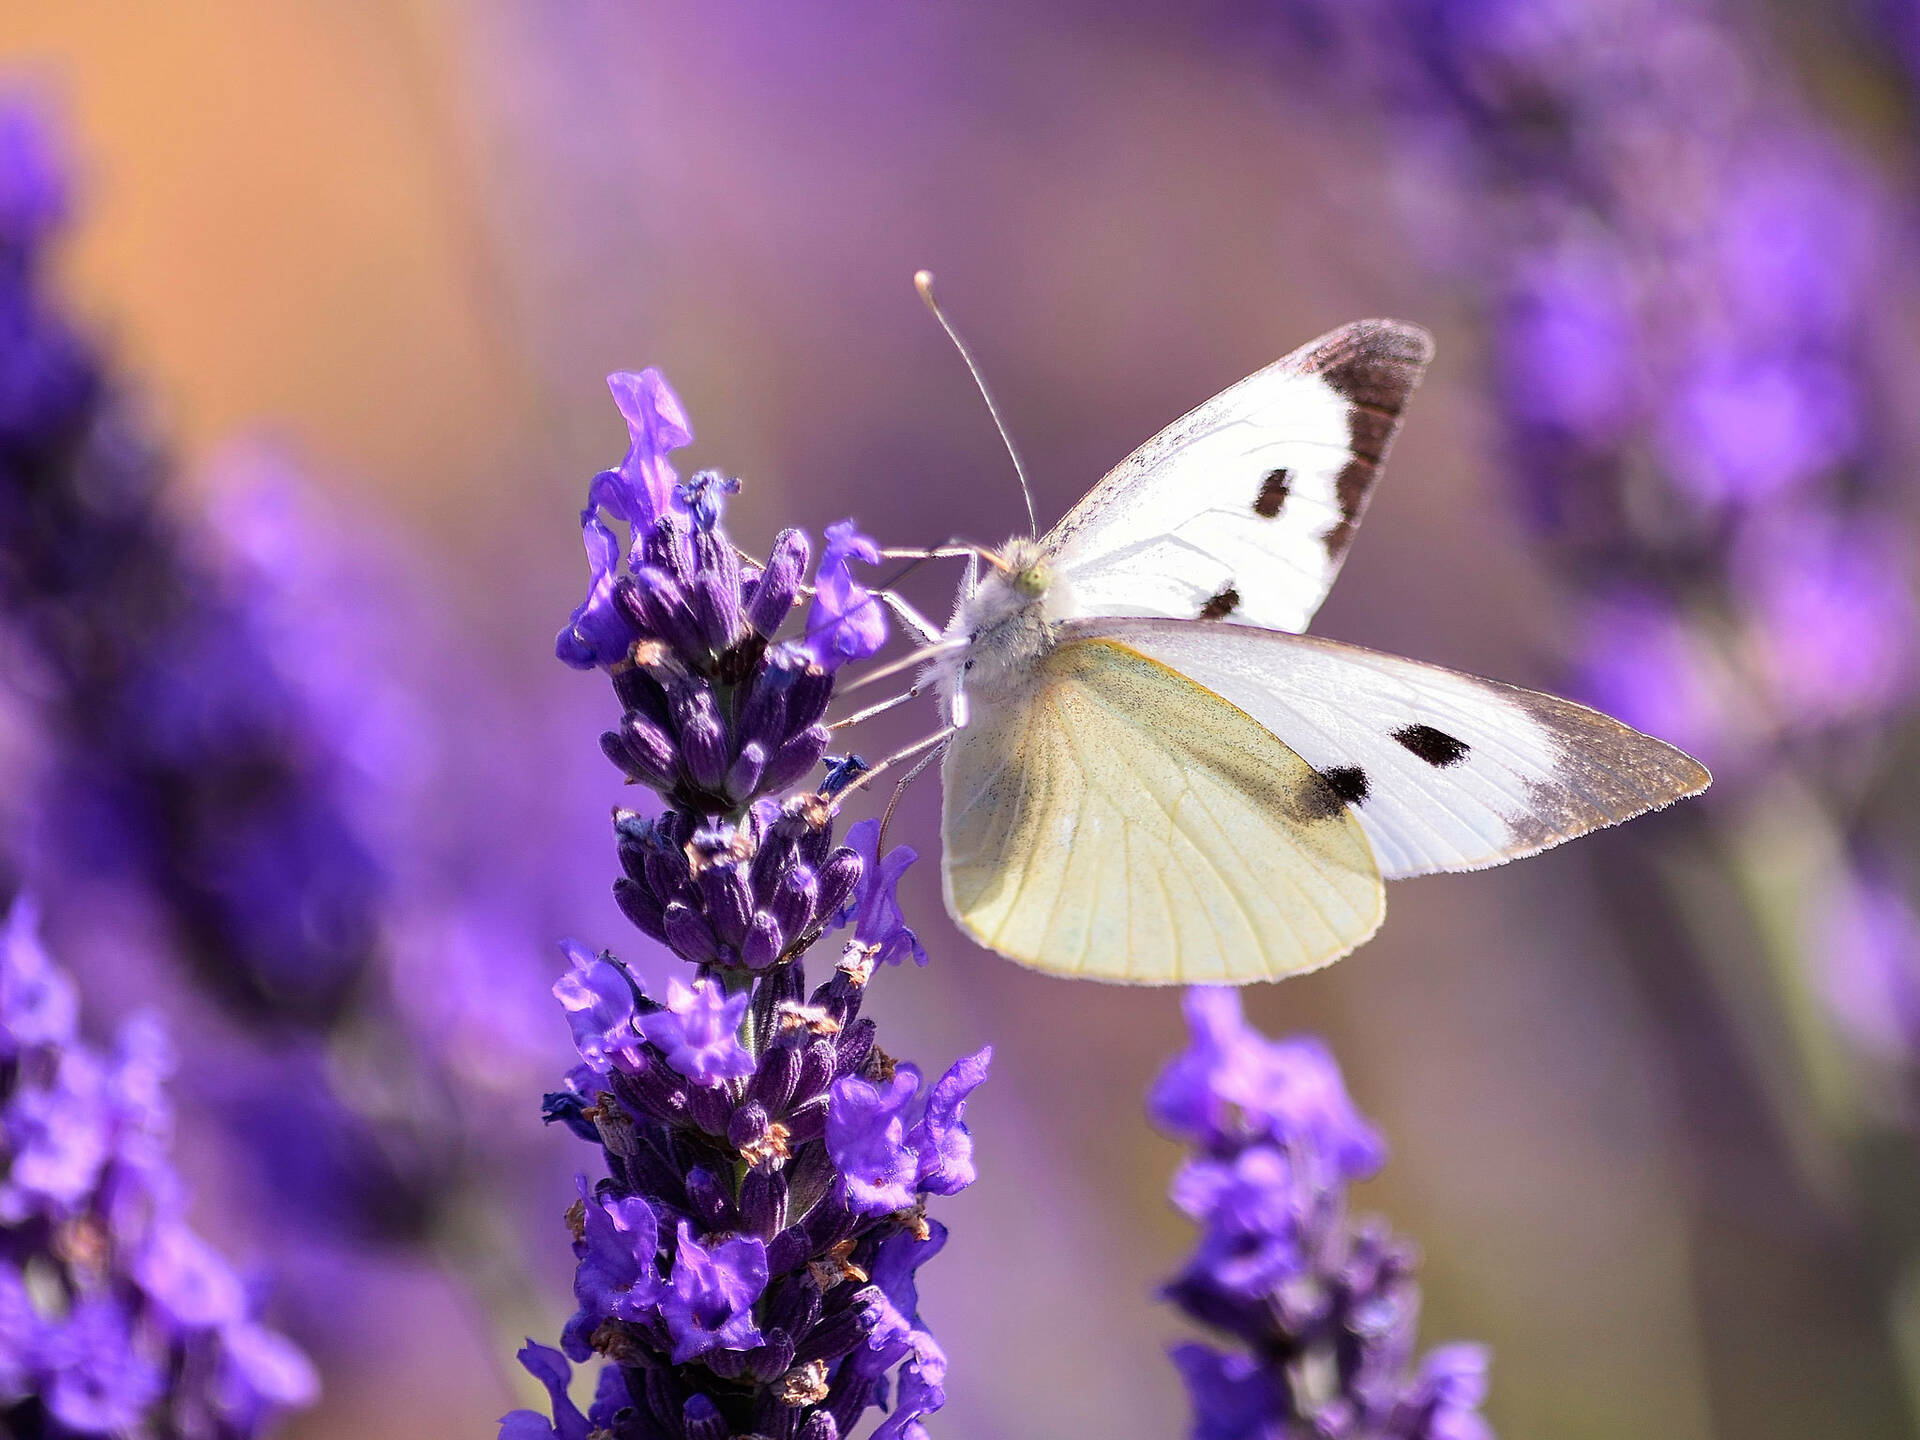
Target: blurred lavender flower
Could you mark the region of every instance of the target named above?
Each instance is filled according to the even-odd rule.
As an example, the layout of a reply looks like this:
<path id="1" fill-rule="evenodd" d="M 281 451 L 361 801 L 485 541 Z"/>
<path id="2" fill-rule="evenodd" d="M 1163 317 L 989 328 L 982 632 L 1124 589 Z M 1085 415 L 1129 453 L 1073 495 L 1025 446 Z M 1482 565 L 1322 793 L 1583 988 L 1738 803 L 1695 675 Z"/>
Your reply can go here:
<path id="1" fill-rule="evenodd" d="M 1435 1349 L 1413 1370 L 1418 1304 L 1415 1251 L 1376 1220 L 1355 1221 L 1346 1213 L 1346 1186 L 1375 1174 L 1385 1157 L 1381 1140 L 1352 1105 L 1330 1053 L 1315 1039 L 1271 1042 L 1246 1025 L 1235 991 L 1196 987 L 1185 998 L 1192 1043 L 1162 1073 L 1147 1101 L 1155 1123 L 1196 1150 L 1172 1182 L 1173 1203 L 1203 1228 L 1198 1250 L 1165 1293 L 1185 1314 L 1240 1343 L 1234 1351 L 1192 1342 L 1172 1351 L 1194 1407 L 1193 1440 L 1491 1440 L 1492 1431 L 1478 1412 L 1486 1391 L 1487 1356 L 1479 1346 L 1457 1345 Z"/>
<path id="2" fill-rule="evenodd" d="M 1525 512 L 1584 606 L 1610 611 L 1624 585 L 1661 615 L 1679 649 L 1707 651 L 1725 696 L 1692 712 L 1692 744 L 1726 780 L 1754 773 L 1772 748 L 1844 727 L 1883 725 L 1914 697 L 1916 633 L 1905 524 L 1897 502 L 1908 466 L 1888 420 L 1901 403 L 1877 359 L 1905 258 L 1885 243 L 1896 208 L 1884 185 L 1842 138 L 1794 104 L 1791 82 L 1726 7 L 1709 0 L 1501 0 L 1454 6 L 1419 0 L 1287 0 L 1265 11 L 1277 53 L 1293 73 L 1343 77 L 1400 122 L 1436 263 L 1477 293 L 1492 320 L 1495 381 Z M 1640 632 L 1580 622 L 1586 690 L 1649 729 L 1670 717 L 1670 686 L 1621 684 L 1623 670 L 1640 666 Z"/>
<path id="3" fill-rule="evenodd" d="M 271 661 L 246 574 L 223 574 L 177 530 L 163 507 L 164 468 L 90 350 L 49 307 L 39 283 L 43 252 L 66 210 L 60 168 L 38 115 L 19 101 L 0 101 L 0 604 L 34 668 L 12 676 L 60 741 L 46 814 L 64 819 L 42 842 L 60 847 L 73 868 L 130 867 L 165 900 L 188 955 L 209 986 L 240 1011 L 322 1019 L 338 1011 L 363 976 L 376 942 L 380 876 L 350 810 L 337 744 L 301 688 L 325 654 L 306 653 L 292 676 Z"/>
<path id="4" fill-rule="evenodd" d="M 16 899 L 0 935 L 0 1192 L 0 1431 L 24 1437 L 149 1435 L 180 1440 L 238 1440 L 255 1435 L 280 1411 L 312 1403 L 318 1388 L 312 1367 L 290 1342 L 259 1324 L 247 1285 L 184 1221 L 184 1197 L 169 1160 L 172 1120 L 163 1090 L 172 1054 L 152 1021 L 129 1022 L 111 1055 L 94 1052 L 79 1040 L 73 985 L 43 952 L 31 899 Z"/>
<path id="5" fill-rule="evenodd" d="M 546 1115 L 599 1147 L 607 1178 L 580 1178 L 573 1228 L 578 1309 L 562 1335 L 562 1354 L 529 1342 L 520 1360 L 553 1394 L 551 1418 L 520 1410 L 502 1420 L 502 1440 L 684 1440 L 837 1440 L 874 1407 L 889 1411 L 877 1440 L 923 1440 L 921 1418 L 944 1404 L 945 1357 L 918 1315 L 914 1273 L 944 1245 L 946 1231 L 924 1213 L 927 1195 L 953 1195 L 975 1178 L 964 1105 L 986 1074 L 990 1050 L 960 1061 L 935 1083 L 883 1053 L 860 1006 L 876 965 L 923 954 L 893 895 L 911 850 L 878 857 L 878 823 L 864 821 L 834 845 L 835 796 L 801 783 L 825 757 L 832 668 L 884 642 L 885 614 L 849 574 L 848 559 L 878 560 L 878 550 L 849 523 L 830 529 L 805 647 L 776 638 L 802 593 L 809 547 L 798 531 L 783 532 L 764 567 L 745 559 L 722 530 L 722 500 L 736 485 L 708 471 L 668 494 L 667 453 L 692 439 L 683 409 L 656 370 L 610 380 L 633 437 L 626 463 L 595 478 L 582 522 L 592 573 L 590 593 L 555 645 L 563 662 L 607 670 L 624 713 L 601 747 L 629 778 L 664 798 L 662 815 L 617 814 L 618 904 L 640 930 L 698 969 L 656 1001 L 618 960 L 567 944 L 570 970 L 555 986 L 581 1057 L 565 1089 L 547 1096 Z M 828 929 L 851 924 L 855 931 L 830 979 L 808 992 L 803 957 Z M 586 1415 L 567 1398 L 569 1363 L 608 1359 Z M 624 552 L 603 514 L 633 527 Z"/>

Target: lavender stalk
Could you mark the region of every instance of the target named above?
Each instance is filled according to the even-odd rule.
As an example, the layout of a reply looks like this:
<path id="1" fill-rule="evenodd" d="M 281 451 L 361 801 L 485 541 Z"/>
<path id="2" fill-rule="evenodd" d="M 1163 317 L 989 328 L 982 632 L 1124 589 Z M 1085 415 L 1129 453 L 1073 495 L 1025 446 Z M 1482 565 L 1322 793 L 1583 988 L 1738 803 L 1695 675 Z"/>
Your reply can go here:
<path id="1" fill-rule="evenodd" d="M 578 1309 L 555 1349 L 529 1342 L 520 1359 L 553 1392 L 552 1417 L 519 1410 L 503 1419 L 503 1440 L 607 1434 L 615 1440 L 718 1440 L 747 1433 L 773 1440 L 837 1440 L 874 1407 L 888 1411 L 879 1440 L 919 1440 L 922 1418 L 944 1404 L 945 1357 L 918 1314 L 914 1273 L 946 1244 L 946 1229 L 926 1213 L 928 1197 L 957 1194 L 975 1175 L 964 1105 L 986 1074 L 989 1049 L 955 1063 L 936 1083 L 882 1051 L 860 1006 L 877 966 L 927 958 L 897 905 L 894 887 L 915 855 L 904 846 L 881 856 L 877 821 L 860 822 L 835 844 L 835 794 L 857 767 L 844 761 L 816 788 L 806 781 L 825 757 L 834 670 L 885 642 L 885 615 L 850 569 L 878 553 L 850 524 L 831 527 L 802 635 L 778 638 L 802 594 L 810 546 L 797 530 L 780 534 L 765 565 L 745 559 L 724 532 L 721 506 L 738 483 L 706 471 L 679 485 L 668 455 L 693 439 L 683 408 L 656 370 L 609 378 L 632 437 L 624 464 L 594 478 L 581 524 L 593 574 L 588 596 L 558 637 L 561 660 L 608 673 L 623 714 L 601 746 L 628 778 L 660 796 L 662 814 L 617 813 L 618 903 L 640 931 L 695 968 L 654 998 L 617 959 L 569 944 L 572 971 L 556 985 L 582 1060 L 545 1110 L 597 1149 L 602 1178 L 580 1177 L 572 1211 Z M 829 931 L 852 928 L 829 978 L 809 988 L 805 957 Z M 606 1360 L 586 1415 L 566 1397 L 570 1365 Z"/>
<path id="2" fill-rule="evenodd" d="M 1353 1106 L 1331 1053 L 1310 1037 L 1271 1042 L 1245 1024 L 1237 991 L 1196 987 L 1185 996 L 1192 1043 L 1162 1073 L 1149 1095 L 1149 1110 L 1160 1128 L 1195 1147 L 1171 1186 L 1173 1204 L 1202 1227 L 1200 1246 L 1164 1294 L 1182 1313 L 1228 1338 L 1232 1349 L 1191 1342 L 1172 1351 L 1194 1407 L 1193 1440 L 1492 1440 L 1492 1430 L 1478 1412 L 1486 1391 L 1487 1353 L 1474 1345 L 1443 1345 L 1413 1363 L 1419 1304 L 1416 1251 L 1376 1219 L 1354 1219 L 1347 1210 L 1347 1185 L 1377 1173 L 1386 1155 L 1380 1138 Z"/>

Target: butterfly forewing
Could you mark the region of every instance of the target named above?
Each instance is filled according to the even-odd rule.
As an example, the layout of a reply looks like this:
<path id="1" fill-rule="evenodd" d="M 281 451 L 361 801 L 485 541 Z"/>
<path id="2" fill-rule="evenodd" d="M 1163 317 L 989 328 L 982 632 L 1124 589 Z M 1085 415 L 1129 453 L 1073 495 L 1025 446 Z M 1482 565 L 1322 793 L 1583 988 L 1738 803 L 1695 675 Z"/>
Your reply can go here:
<path id="1" fill-rule="evenodd" d="M 1219 697 L 1128 646 L 1096 640 L 1062 645 L 1037 664 L 1026 703 L 983 707 L 953 740 L 944 760 L 944 873 L 948 909 L 982 943 L 1025 964 L 1058 974 L 1137 983 L 1240 983 L 1312 970 L 1350 951 L 1376 930 L 1385 903 L 1378 871 L 1363 831 L 1322 777 L 1271 732 Z"/>
<path id="2" fill-rule="evenodd" d="M 1318 771 L 1358 816 L 1385 878 L 1479 868 L 1522 856 L 1700 792 L 1711 780 L 1705 768 L 1677 749 L 1597 712 L 1555 697 L 1320 638 L 1188 621 L 1115 619 L 1074 621 L 1063 628 L 1063 639 L 1111 638 L 1158 660 L 1245 711 Z"/>
<path id="3" fill-rule="evenodd" d="M 1127 458 L 1075 507 L 1045 541 L 1063 585 L 1053 614 L 1222 619 L 1296 632 L 1305 628 L 1337 575 L 1411 394 L 1433 353 L 1427 332 L 1399 321 L 1369 320 L 1343 326 L 1240 382 L 1177 421 Z"/>

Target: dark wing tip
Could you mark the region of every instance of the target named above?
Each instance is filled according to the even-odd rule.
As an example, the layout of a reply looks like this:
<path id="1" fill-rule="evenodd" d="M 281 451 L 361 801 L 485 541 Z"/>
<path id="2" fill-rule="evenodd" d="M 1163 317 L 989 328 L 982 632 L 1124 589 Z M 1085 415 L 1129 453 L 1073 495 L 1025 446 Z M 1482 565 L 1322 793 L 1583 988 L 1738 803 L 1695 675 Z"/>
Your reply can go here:
<path id="1" fill-rule="evenodd" d="M 1346 400 L 1386 418 L 1397 418 L 1434 355 L 1433 337 L 1423 328 L 1397 320 L 1373 319 L 1351 322 L 1297 350 L 1288 360 L 1303 372 L 1323 377 Z"/>
<path id="2" fill-rule="evenodd" d="M 1385 356 L 1422 367 L 1431 362 L 1435 354 L 1435 342 L 1431 332 L 1412 322 L 1383 318 L 1354 321 L 1343 329 L 1355 332 L 1364 343 L 1377 349 Z"/>

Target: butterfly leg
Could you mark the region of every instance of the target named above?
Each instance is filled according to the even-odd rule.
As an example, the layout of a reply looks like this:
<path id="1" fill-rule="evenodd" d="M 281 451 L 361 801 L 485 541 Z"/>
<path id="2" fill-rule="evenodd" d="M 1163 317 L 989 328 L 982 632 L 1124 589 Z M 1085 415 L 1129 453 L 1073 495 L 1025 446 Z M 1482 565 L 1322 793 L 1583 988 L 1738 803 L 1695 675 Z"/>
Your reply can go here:
<path id="1" fill-rule="evenodd" d="M 895 786 L 883 813 L 876 841 L 877 853 L 884 853 L 887 829 L 901 798 L 914 781 L 943 753 L 944 745 L 936 745 L 925 753 Z"/>
<path id="2" fill-rule="evenodd" d="M 955 541 L 945 545 L 928 548 L 905 548 L 893 547 L 883 548 L 880 552 L 883 558 L 922 560 L 941 558 L 955 558 L 976 556 L 979 547 Z"/>
<path id="3" fill-rule="evenodd" d="M 836 814 L 847 797 L 868 784 L 895 765 L 935 746 L 951 738 L 956 732 L 954 727 L 948 726 L 897 751 L 863 772 L 838 791 L 833 800 L 833 806 Z"/>
<path id="4" fill-rule="evenodd" d="M 827 729 L 835 731 L 848 728 L 893 709 L 918 697 L 921 692 L 919 685 L 915 684 L 900 694 L 870 706 L 842 719 L 830 723 Z"/>
<path id="5" fill-rule="evenodd" d="M 902 672 L 925 665 L 942 656 L 957 653 L 965 649 L 970 642 L 964 637 L 957 637 L 952 640 L 945 640 L 897 660 L 890 662 L 836 687 L 839 694 L 847 694 Z"/>
<path id="6" fill-rule="evenodd" d="M 943 632 L 901 596 L 890 590 L 882 589 L 874 592 L 902 623 L 915 632 L 921 644 L 932 644 L 940 641 Z"/>

